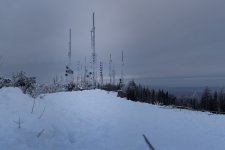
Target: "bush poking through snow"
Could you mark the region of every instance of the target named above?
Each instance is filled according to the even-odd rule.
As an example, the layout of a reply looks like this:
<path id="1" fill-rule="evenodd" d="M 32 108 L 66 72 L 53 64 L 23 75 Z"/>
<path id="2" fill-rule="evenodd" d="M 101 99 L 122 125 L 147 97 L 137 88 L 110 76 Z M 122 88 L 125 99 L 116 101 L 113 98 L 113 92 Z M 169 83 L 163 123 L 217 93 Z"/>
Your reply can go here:
<path id="1" fill-rule="evenodd" d="M 25 73 L 26 72 L 21 72 L 17 74 L 12 77 L 12 82 L 14 87 L 18 87 L 24 92 L 22 93 L 28 94 L 32 96 L 34 93 L 36 85 L 36 78 L 34 77 L 27 77 Z"/>
<path id="2" fill-rule="evenodd" d="M 4 87 L 8 87 L 12 86 L 12 81 L 9 79 L 5 79 L 1 77 L 0 78 L 0 89 Z"/>
<path id="3" fill-rule="evenodd" d="M 76 86 L 75 83 L 72 82 L 68 84 L 65 86 L 66 91 L 72 91 L 76 90 Z"/>

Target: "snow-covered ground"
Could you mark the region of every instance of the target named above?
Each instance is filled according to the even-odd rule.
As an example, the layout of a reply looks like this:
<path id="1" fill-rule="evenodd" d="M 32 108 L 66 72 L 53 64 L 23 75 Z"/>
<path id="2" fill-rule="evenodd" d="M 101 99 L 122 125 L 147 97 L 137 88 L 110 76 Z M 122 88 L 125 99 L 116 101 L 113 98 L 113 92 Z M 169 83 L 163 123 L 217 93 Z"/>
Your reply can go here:
<path id="1" fill-rule="evenodd" d="M 147 150 L 149 149 L 143 138 L 142 134 L 145 134 L 156 150 L 225 150 L 225 115 L 209 115 L 209 113 L 197 112 L 185 110 L 173 109 L 136 102 L 130 101 L 116 97 L 116 93 L 96 90 L 73 92 L 65 92 L 52 94 L 42 95 L 42 99 L 37 97 L 33 114 L 31 111 L 33 103 L 33 99 L 28 96 L 23 94 L 18 88 L 5 88 L 0 90 L 0 149 L 3 150 Z M 20 117 L 22 123 L 19 129 L 17 123 Z M 45 107 L 44 116 L 40 117 Z"/>

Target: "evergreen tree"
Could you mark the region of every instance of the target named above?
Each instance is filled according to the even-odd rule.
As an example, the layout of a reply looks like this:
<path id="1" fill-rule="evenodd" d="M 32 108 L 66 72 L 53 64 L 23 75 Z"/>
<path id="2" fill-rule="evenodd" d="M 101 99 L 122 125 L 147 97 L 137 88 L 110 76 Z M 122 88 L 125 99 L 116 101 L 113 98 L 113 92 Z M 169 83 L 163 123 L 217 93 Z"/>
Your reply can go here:
<path id="1" fill-rule="evenodd" d="M 203 91 L 201 99 L 201 108 L 205 110 L 209 110 L 210 108 L 210 102 L 212 97 L 210 91 L 208 87 L 206 87 Z"/>

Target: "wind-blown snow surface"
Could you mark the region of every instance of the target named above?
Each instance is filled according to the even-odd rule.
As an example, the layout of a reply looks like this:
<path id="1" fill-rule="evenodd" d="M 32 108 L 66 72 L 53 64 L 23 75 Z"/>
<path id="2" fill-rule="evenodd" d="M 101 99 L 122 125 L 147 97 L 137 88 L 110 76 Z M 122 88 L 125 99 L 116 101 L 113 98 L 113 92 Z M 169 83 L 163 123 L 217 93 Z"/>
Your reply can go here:
<path id="1" fill-rule="evenodd" d="M 142 135 L 145 134 L 157 150 L 188 150 L 193 149 L 200 150 L 225 149 L 225 115 L 207 115 L 210 113 L 197 112 L 185 110 L 173 109 L 135 102 L 129 101 L 116 97 L 116 93 L 97 90 L 74 92 L 65 92 L 52 94 L 42 95 L 43 98 L 37 98 L 33 114 L 31 114 L 33 99 L 28 96 L 23 94 L 18 88 L 5 88 L 0 90 L 0 150 L 76 150 L 149 150 Z M 19 116 L 23 122 L 20 129 L 14 121 L 18 121 Z M 46 109 L 44 115 L 40 120 L 39 117 L 45 107 Z M 44 131 L 38 138 L 37 135 L 44 129 Z"/>

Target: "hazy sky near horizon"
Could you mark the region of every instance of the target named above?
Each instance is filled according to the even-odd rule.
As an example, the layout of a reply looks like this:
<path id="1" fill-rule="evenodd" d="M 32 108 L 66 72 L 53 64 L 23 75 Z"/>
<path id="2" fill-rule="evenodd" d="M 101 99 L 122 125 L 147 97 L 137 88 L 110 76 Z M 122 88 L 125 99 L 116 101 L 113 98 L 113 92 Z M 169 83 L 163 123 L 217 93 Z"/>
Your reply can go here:
<path id="1" fill-rule="evenodd" d="M 67 59 L 69 36 L 69 28 L 72 27 L 72 62 L 75 68 L 77 61 L 84 63 L 85 55 L 88 59 L 91 55 L 90 36 L 90 32 L 92 24 L 92 12 L 95 12 L 96 20 L 96 49 L 98 60 L 102 60 L 104 64 L 104 75 L 108 76 L 108 62 L 110 52 L 116 68 L 116 74 L 120 75 L 120 69 L 121 51 L 124 50 L 125 60 L 125 75 L 133 78 L 138 77 L 149 77 L 155 84 L 170 85 L 184 84 L 203 85 L 222 85 L 225 79 L 225 1 L 219 0 L 15 0 L 0 0 L 0 54 L 2 57 L 2 64 L 0 68 L 0 74 L 7 75 L 23 70 L 30 75 L 37 76 L 38 80 L 43 81 L 50 81 L 56 75 L 64 75 L 65 67 Z M 167 82 L 162 80 L 157 83 L 156 78 L 167 79 L 173 79 Z M 190 81 L 182 80 L 183 78 L 194 79 Z"/>

